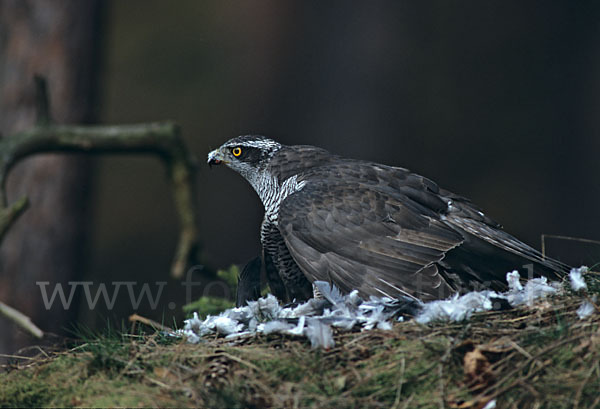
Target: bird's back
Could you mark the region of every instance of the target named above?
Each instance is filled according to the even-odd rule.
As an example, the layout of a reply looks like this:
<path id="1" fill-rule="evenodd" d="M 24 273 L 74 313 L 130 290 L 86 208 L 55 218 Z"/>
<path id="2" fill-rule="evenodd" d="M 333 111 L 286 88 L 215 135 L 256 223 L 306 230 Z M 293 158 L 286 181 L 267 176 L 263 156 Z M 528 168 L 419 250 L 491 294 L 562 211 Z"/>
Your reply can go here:
<path id="1" fill-rule="evenodd" d="M 335 156 L 317 148 L 298 146 L 284 150 L 271 163 L 278 166 L 283 179 L 295 175 L 307 184 L 302 191 L 288 197 L 282 204 L 279 215 L 279 228 L 295 261 L 310 280 L 328 280 L 347 290 L 357 288 L 364 295 L 404 295 L 408 293 L 422 299 L 444 298 L 452 293 L 484 288 L 506 290 L 505 274 L 515 269 L 533 276 L 544 275 L 555 279 L 568 270 L 568 266 L 544 257 L 536 250 L 503 231 L 500 226 L 467 199 L 440 188 L 431 180 L 402 168 Z"/>

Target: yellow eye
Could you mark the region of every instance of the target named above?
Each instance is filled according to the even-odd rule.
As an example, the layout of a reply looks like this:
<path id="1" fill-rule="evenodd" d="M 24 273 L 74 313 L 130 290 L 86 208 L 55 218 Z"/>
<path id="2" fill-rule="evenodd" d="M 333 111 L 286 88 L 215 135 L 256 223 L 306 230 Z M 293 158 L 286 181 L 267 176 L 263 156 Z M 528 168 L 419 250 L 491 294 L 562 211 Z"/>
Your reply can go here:
<path id="1" fill-rule="evenodd" d="M 239 157 L 241 155 L 242 151 L 243 150 L 239 147 L 236 147 L 232 149 L 232 153 L 235 157 Z"/>

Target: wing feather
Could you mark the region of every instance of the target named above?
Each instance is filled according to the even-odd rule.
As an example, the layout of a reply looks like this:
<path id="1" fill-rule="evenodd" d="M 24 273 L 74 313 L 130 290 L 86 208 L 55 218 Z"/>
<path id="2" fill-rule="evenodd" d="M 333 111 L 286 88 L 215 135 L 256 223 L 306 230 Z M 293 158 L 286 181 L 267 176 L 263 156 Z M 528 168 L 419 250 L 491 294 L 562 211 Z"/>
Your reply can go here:
<path id="1" fill-rule="evenodd" d="M 411 208 L 411 199 L 395 191 L 380 188 L 379 184 L 358 182 L 344 179 L 343 183 L 320 182 L 310 181 L 303 190 L 288 197 L 281 205 L 279 213 L 279 227 L 292 257 L 311 281 L 322 280 L 332 282 L 346 292 L 356 288 L 364 295 L 406 295 L 422 299 L 443 298 L 455 291 L 444 281 L 435 264 L 442 259 L 447 251 L 462 243 L 463 238 L 456 230 Z"/>

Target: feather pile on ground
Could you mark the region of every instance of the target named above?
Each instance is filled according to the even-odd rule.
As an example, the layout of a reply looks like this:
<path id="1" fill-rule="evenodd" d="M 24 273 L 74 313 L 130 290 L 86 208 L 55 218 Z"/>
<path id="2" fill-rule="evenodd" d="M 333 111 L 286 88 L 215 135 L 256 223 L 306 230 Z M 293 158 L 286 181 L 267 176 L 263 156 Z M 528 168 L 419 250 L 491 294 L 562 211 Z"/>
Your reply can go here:
<path id="1" fill-rule="evenodd" d="M 402 299 L 393 299 L 382 297 L 372 297 L 368 300 L 363 300 L 356 291 L 343 296 L 336 287 L 331 287 L 328 282 L 316 281 L 315 285 L 324 298 L 312 299 L 299 305 L 282 307 L 274 296 L 269 295 L 256 301 L 247 302 L 247 306 L 229 309 L 215 316 L 208 316 L 202 321 L 195 312 L 192 318 L 185 321 L 185 327 L 176 333 L 185 337 L 191 343 L 198 343 L 208 335 L 221 335 L 229 339 L 252 336 L 258 333 L 266 334 L 279 333 L 307 337 L 310 341 L 313 348 L 333 348 L 334 342 L 332 328 L 344 331 L 360 328 L 363 332 L 375 328 L 385 330 L 391 329 L 393 320 L 402 321 L 413 318 L 420 324 L 443 321 L 463 321 L 469 319 L 473 313 L 515 307 L 522 305 L 532 306 L 550 295 L 558 294 L 568 286 L 575 292 L 587 290 L 583 276 L 588 270 L 586 266 L 570 270 L 569 283 L 549 282 L 545 277 L 530 279 L 523 286 L 519 273 L 515 271 L 507 273 L 508 291 L 503 293 L 491 291 L 476 291 L 442 300 L 424 303 L 407 297 Z M 582 298 L 582 303 L 577 313 L 582 320 L 595 312 L 593 301 Z"/>

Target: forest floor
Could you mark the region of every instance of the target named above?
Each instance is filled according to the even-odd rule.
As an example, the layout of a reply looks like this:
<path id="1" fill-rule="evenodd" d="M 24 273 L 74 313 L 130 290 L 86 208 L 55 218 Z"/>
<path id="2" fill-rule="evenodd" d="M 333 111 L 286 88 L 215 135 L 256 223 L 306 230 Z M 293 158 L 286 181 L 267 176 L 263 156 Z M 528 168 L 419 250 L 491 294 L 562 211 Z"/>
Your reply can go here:
<path id="1" fill-rule="evenodd" d="M 600 312 L 595 302 L 596 312 L 582 320 L 576 312 L 586 298 L 590 301 L 600 292 L 600 273 L 587 273 L 588 290 L 584 295 L 570 292 L 548 298 L 531 307 L 523 306 L 506 311 L 477 313 L 465 322 L 421 325 L 411 321 L 394 323 L 393 329 L 335 333 L 335 347 L 328 350 L 311 349 L 308 339 L 279 334 L 255 336 L 234 341 L 214 337 L 196 345 L 156 332 L 148 334 L 132 333 L 107 334 L 77 341 L 66 348 L 40 349 L 37 355 L 13 360 L 0 374 L 0 407 L 80 406 L 91 407 L 303 407 L 469 408 L 524 408 L 600 408 Z"/>

